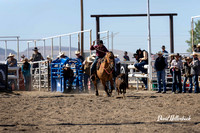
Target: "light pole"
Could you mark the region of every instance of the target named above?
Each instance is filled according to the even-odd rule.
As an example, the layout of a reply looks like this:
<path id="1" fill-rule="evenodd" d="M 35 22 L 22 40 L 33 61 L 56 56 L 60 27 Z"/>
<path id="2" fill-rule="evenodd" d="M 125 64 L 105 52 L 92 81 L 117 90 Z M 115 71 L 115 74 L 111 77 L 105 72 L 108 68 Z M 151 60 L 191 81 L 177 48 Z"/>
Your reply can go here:
<path id="1" fill-rule="evenodd" d="M 83 0 L 80 1 L 81 5 L 81 31 L 85 30 L 84 29 L 84 21 L 83 8 Z M 84 47 L 84 34 L 85 33 L 81 32 L 81 55 L 83 55 Z"/>

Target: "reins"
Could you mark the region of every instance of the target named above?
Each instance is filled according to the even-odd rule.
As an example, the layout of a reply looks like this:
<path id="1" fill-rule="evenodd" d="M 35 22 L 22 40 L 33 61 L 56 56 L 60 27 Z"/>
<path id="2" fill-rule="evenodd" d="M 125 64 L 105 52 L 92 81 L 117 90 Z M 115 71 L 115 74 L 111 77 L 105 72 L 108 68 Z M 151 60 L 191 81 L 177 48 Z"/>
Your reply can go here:
<path id="1" fill-rule="evenodd" d="M 113 69 L 110 67 L 110 63 L 107 68 L 103 67 L 103 69 L 105 70 L 106 73 L 109 75 L 112 74 L 113 71 Z M 109 73 L 108 70 L 106 70 L 110 68 L 112 70 Z M 105 59 L 104 59 L 104 62 L 105 62 Z M 100 65 L 100 68 L 102 64 Z M 104 57 L 105 58 L 105 57 Z M 102 62 L 103 63 L 103 62 Z"/>

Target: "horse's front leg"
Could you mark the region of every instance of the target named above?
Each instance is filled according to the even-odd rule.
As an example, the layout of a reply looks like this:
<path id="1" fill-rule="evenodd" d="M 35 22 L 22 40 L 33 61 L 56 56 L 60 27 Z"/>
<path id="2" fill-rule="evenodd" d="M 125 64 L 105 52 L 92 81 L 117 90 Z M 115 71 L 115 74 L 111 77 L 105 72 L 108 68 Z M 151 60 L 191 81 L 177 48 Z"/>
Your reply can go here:
<path id="1" fill-rule="evenodd" d="M 110 97 L 110 95 L 108 91 L 108 87 L 106 86 L 106 82 L 101 80 L 101 82 L 108 97 Z"/>
<path id="2" fill-rule="evenodd" d="M 114 91 L 114 83 L 113 78 L 110 78 L 110 81 L 109 79 L 111 87 L 110 94 L 111 96 L 112 94 L 113 89 Z"/>
<path id="3" fill-rule="evenodd" d="M 98 96 L 99 95 L 97 86 L 97 82 L 96 77 L 94 81 L 93 79 L 93 83 L 96 91 L 96 96 Z"/>

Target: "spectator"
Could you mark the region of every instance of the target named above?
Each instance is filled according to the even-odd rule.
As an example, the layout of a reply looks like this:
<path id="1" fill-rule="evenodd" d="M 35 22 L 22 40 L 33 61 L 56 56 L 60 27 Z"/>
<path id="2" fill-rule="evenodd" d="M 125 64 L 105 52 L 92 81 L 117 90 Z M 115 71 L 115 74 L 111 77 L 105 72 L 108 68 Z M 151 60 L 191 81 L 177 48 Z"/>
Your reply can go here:
<path id="1" fill-rule="evenodd" d="M 14 54 L 10 53 L 7 58 L 6 65 L 7 63 L 8 67 L 17 67 L 17 61 L 14 57 Z M 17 83 L 15 79 L 9 79 L 8 82 L 8 86 L 9 84 L 13 91 L 16 87 L 17 89 Z M 10 75 L 17 74 L 15 72 L 11 71 L 9 71 L 8 75 Z"/>
<path id="2" fill-rule="evenodd" d="M 168 53 L 169 52 L 165 50 L 165 45 L 163 45 L 162 47 L 162 51 L 163 55 L 164 53 Z"/>
<path id="3" fill-rule="evenodd" d="M 94 80 L 94 74 L 96 74 L 96 66 L 98 59 L 99 59 L 103 58 L 106 54 L 106 52 L 108 52 L 107 48 L 103 45 L 103 41 L 102 40 L 98 40 L 100 41 L 97 41 L 97 45 L 95 46 L 94 47 L 95 41 L 93 41 L 93 44 L 90 48 L 90 50 L 96 50 L 96 57 L 92 65 L 91 70 L 91 79 Z"/>
<path id="4" fill-rule="evenodd" d="M 159 52 L 158 53 L 158 57 L 155 61 L 155 62 L 154 66 L 156 71 L 157 71 L 157 75 L 158 87 L 158 92 L 156 93 L 161 93 L 161 80 L 162 78 L 163 89 L 163 93 L 166 93 L 166 89 L 165 76 L 165 70 L 167 66 L 167 60 L 163 57 L 163 53 L 161 51 Z"/>
<path id="5" fill-rule="evenodd" d="M 42 54 L 37 51 L 40 50 L 36 47 L 33 48 L 35 49 L 31 49 L 34 51 L 34 54 L 32 54 L 32 58 L 31 56 L 30 61 L 32 61 L 32 62 L 44 60 L 43 56 L 41 55 Z M 39 64 L 38 63 L 34 63 L 33 66 L 33 68 L 38 68 L 39 66 Z"/>
<path id="6" fill-rule="evenodd" d="M 80 55 L 80 51 L 75 51 L 76 58 L 81 61 L 82 64 L 84 60 L 83 56 Z"/>
<path id="7" fill-rule="evenodd" d="M 177 89 L 178 93 L 181 93 L 182 91 L 181 75 L 181 71 L 183 67 L 183 64 L 181 60 L 180 59 L 180 55 L 177 53 L 174 60 L 173 59 L 171 63 L 171 67 L 173 74 L 173 82 L 172 87 L 172 91 L 174 94 Z M 177 81 L 178 79 L 178 83 Z"/>
<path id="8" fill-rule="evenodd" d="M 144 68 L 144 65 L 148 64 L 148 55 L 147 51 L 143 50 L 142 54 L 143 52 L 143 58 L 138 59 L 141 61 L 133 66 L 137 67 L 136 68 L 144 74 L 147 73 L 147 69 Z M 142 78 L 142 80 L 144 84 L 146 89 L 148 89 L 147 80 L 147 78 Z"/>
<path id="9" fill-rule="evenodd" d="M 162 48 L 162 52 L 164 57 L 167 58 L 168 58 L 168 51 L 165 50 L 165 46 L 163 44 Z"/>
<path id="10" fill-rule="evenodd" d="M 200 42 L 197 46 L 196 52 L 200 52 Z"/>
<path id="11" fill-rule="evenodd" d="M 90 67 L 93 61 L 92 61 L 90 57 L 87 57 L 85 61 L 83 63 L 84 67 L 83 67 L 84 69 L 83 74 L 84 72 L 84 84 L 85 90 L 87 93 L 88 89 L 88 81 L 90 74 Z"/>
<path id="12" fill-rule="evenodd" d="M 183 93 L 186 93 L 186 84 L 188 77 L 189 79 L 190 85 L 189 89 L 190 87 L 189 92 L 190 93 L 192 93 L 193 84 L 192 81 L 191 68 L 190 64 L 192 60 L 190 57 L 186 57 L 185 60 L 186 62 L 183 63 L 183 70 L 182 71 L 184 79 L 183 86 Z"/>
<path id="13" fill-rule="evenodd" d="M 26 57 L 23 62 L 22 68 L 22 72 L 24 77 L 25 89 L 27 91 L 31 89 L 30 87 L 31 83 L 31 79 L 30 68 L 31 66 L 29 62 L 28 64 L 28 60 Z"/>
<path id="14" fill-rule="evenodd" d="M 198 58 L 198 55 L 200 54 L 193 52 L 192 57 L 193 55 L 193 59 L 191 63 L 190 62 L 191 68 L 191 73 L 194 79 L 195 91 L 195 93 L 199 93 L 199 89 L 198 76 L 200 73 L 200 62 Z"/>
<path id="15" fill-rule="evenodd" d="M 24 53 L 21 57 L 21 60 L 19 61 L 23 62 L 25 57 Z"/>
<path id="16" fill-rule="evenodd" d="M 143 58 L 143 53 L 141 49 L 138 49 L 136 52 L 136 53 L 138 56 L 138 57 L 137 61 L 140 62 L 140 60 L 138 59 Z"/>
<path id="17" fill-rule="evenodd" d="M 17 67 L 17 61 L 14 57 L 14 54 L 10 53 L 8 56 L 7 62 L 5 63 L 9 66 L 7 67 Z"/>
<path id="18" fill-rule="evenodd" d="M 48 55 L 46 58 L 49 63 L 49 65 L 52 61 L 51 57 Z"/>
<path id="19" fill-rule="evenodd" d="M 193 48 L 193 52 L 197 52 L 197 45 L 193 45 L 192 50 Z"/>
<path id="20" fill-rule="evenodd" d="M 128 52 L 126 50 L 124 53 L 123 60 L 126 61 L 130 61 L 128 54 Z"/>
<path id="21" fill-rule="evenodd" d="M 133 60 L 134 64 L 137 64 L 139 62 L 139 58 L 138 54 L 134 53 L 136 54 L 133 54 Z"/>
<path id="22" fill-rule="evenodd" d="M 120 73 L 120 59 L 117 57 L 120 55 L 114 55 L 115 61 L 115 68 L 114 77 L 117 77 Z"/>
<path id="23" fill-rule="evenodd" d="M 63 69 L 64 83 L 64 91 L 66 92 L 71 92 L 72 90 L 72 84 L 74 79 L 73 75 L 74 77 L 74 72 L 73 71 L 70 67 L 69 64 L 66 64 Z M 66 81 L 68 84 L 68 91 L 66 89 Z"/>
<path id="24" fill-rule="evenodd" d="M 144 68 L 144 65 L 148 64 L 148 55 L 147 51 L 143 50 L 143 58 L 141 58 L 139 59 L 139 63 L 135 64 L 135 67 L 143 73 L 147 73 L 147 69 Z"/>
<path id="25" fill-rule="evenodd" d="M 175 58 L 175 54 L 171 54 L 169 55 L 170 57 L 169 66 L 168 67 L 173 78 L 173 72 L 171 66 L 172 59 L 173 61 Z"/>

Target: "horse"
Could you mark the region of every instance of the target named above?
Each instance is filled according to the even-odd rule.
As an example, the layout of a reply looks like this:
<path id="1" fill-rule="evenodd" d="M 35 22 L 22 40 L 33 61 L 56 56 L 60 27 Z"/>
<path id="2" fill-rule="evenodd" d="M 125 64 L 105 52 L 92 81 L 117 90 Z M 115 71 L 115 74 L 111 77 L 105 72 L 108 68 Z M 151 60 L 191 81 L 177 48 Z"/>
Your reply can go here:
<path id="1" fill-rule="evenodd" d="M 105 91 L 108 97 L 110 97 L 114 88 L 113 74 L 114 68 L 114 56 L 112 52 L 107 52 L 104 58 L 100 59 L 102 60 L 102 64 L 101 62 L 99 69 L 98 68 L 96 72 L 95 79 L 94 78 L 93 82 L 96 92 L 96 96 L 98 96 L 99 95 L 97 85 L 97 79 L 100 79 L 100 81 L 103 85 Z M 108 87 L 106 86 L 106 82 L 109 81 L 111 86 L 111 89 L 109 93 L 108 91 Z M 98 66 L 98 63 L 97 64 Z"/>

